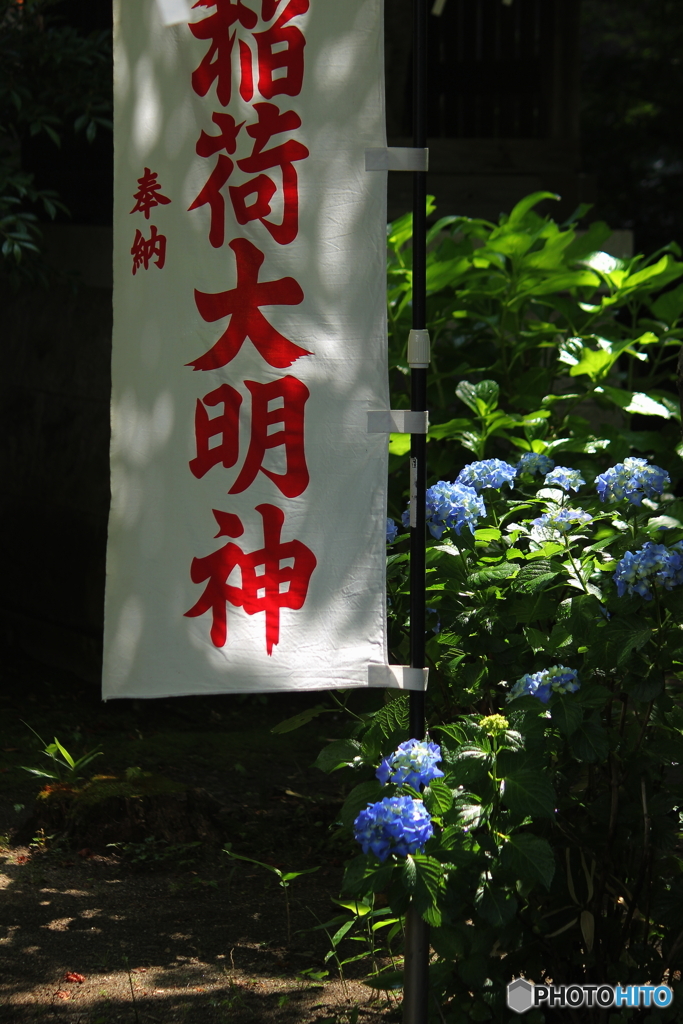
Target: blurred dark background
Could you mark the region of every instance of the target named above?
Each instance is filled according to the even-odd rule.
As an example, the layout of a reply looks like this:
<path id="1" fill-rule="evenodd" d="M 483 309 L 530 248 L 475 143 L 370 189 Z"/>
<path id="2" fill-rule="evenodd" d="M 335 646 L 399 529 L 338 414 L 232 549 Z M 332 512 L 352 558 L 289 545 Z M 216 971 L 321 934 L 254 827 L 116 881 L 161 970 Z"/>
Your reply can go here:
<path id="1" fill-rule="evenodd" d="M 527 193 L 543 188 L 563 196 L 552 212 L 560 221 L 582 203 L 594 204 L 587 218 L 606 219 L 616 231 L 607 247 L 616 256 L 652 252 L 671 241 L 683 239 L 683 3 L 671 0 L 436 0 L 430 20 L 429 99 L 430 191 L 436 195 L 438 214 L 466 214 L 494 220 Z M 17 109 L 12 94 L 23 76 L 49 110 L 51 101 L 76 109 L 79 96 L 64 100 L 54 69 L 15 57 L 6 34 L 0 65 L 0 126 L 0 179 L 8 167 L 33 176 L 33 188 L 56 192 L 69 213 L 59 208 L 53 222 L 40 202 L 34 210 L 42 223 L 47 276 L 43 284 L 11 277 L 7 258 L 0 272 L 3 350 L 7 358 L 0 399 L 3 438 L 1 469 L 6 483 L 0 504 L 0 532 L 5 582 L 0 599 L 4 641 L 95 683 L 99 681 L 108 490 L 109 362 L 111 327 L 112 136 L 101 123 L 90 142 L 84 129 L 74 134 L 72 114 L 63 118 L 60 147 L 46 130 L 8 129 Z M 70 31 L 72 43 L 93 33 L 91 78 L 97 81 L 100 121 L 110 92 L 111 0 L 0 0 L 0 24 L 19 10 L 34 17 L 38 43 L 51 24 Z M 411 145 L 412 0 L 391 0 L 386 5 L 387 126 L 390 144 Z M 409 175 L 392 174 L 389 185 L 389 216 L 396 217 L 411 206 Z"/>

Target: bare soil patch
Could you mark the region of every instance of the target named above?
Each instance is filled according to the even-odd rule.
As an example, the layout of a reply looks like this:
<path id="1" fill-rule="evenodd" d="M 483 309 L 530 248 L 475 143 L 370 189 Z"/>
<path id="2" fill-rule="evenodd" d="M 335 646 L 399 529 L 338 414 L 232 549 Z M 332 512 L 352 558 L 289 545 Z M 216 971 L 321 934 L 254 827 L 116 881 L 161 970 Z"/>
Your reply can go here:
<path id="1" fill-rule="evenodd" d="M 284 695 L 263 700 L 227 697 L 101 704 L 96 689 L 8 654 L 0 708 L 0 1019 L 8 1024 L 60 1021 L 64 1024 L 243 1024 L 257 1022 L 289 1024 L 348 1024 L 400 1020 L 398 997 L 362 985 L 370 961 L 349 965 L 342 981 L 332 961 L 324 962 L 331 944 L 324 932 L 310 929 L 335 915 L 345 857 L 356 851 L 332 837 L 344 790 L 339 780 L 310 767 L 321 745 L 340 728 L 331 713 L 285 737 L 270 734 L 272 724 L 326 699 L 322 694 Z M 34 799 L 41 785 L 19 766 L 48 766 L 24 720 L 49 742 L 55 736 L 76 754 L 100 744 L 104 754 L 92 764 L 92 772 L 120 781 L 131 768 L 175 783 L 173 792 L 142 797 L 119 792 L 89 815 L 71 818 L 60 803 Z M 220 852 L 227 841 L 234 851 L 288 871 L 316 867 L 318 871 L 293 880 L 289 889 L 291 936 L 288 940 L 284 895 L 275 874 Z M 348 957 L 362 948 L 351 942 L 340 950 Z"/>

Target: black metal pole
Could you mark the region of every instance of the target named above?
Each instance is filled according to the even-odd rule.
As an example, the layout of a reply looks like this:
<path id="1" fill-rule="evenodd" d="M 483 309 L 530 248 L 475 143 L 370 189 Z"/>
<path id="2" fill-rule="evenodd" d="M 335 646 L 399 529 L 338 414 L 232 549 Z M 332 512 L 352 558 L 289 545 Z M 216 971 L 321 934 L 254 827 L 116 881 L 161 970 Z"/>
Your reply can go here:
<path id="1" fill-rule="evenodd" d="M 425 535 L 426 435 L 413 433 L 411 440 L 410 612 L 411 668 L 425 668 Z M 406 915 L 406 943 L 405 947 L 403 1016 L 404 1024 L 427 1024 L 428 996 L 429 928 L 411 902 Z M 412 307 L 412 323 L 413 333 L 426 331 L 426 172 L 413 172 Z M 413 144 L 416 149 L 426 149 L 426 127 L 427 0 L 413 0 L 414 38 L 413 63 Z M 408 353 L 411 370 L 411 410 L 421 412 L 427 410 L 427 372 L 424 355 L 411 359 L 412 332 Z M 410 737 L 422 740 L 425 733 L 425 691 L 411 691 L 409 698 Z"/>

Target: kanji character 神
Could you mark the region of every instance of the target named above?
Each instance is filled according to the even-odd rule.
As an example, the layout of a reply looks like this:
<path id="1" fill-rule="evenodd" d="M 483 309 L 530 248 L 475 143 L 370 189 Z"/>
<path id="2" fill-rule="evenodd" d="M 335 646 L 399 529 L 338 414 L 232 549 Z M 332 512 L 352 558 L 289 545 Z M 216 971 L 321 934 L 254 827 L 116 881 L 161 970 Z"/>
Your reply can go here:
<path id="1" fill-rule="evenodd" d="M 251 422 L 249 446 L 242 469 L 228 493 L 241 493 L 251 485 L 260 471 L 273 482 L 284 496 L 291 498 L 300 495 L 308 487 L 309 478 L 304 449 L 304 407 L 310 393 L 304 383 L 289 375 L 278 380 L 262 383 L 246 380 L 245 384 L 251 395 Z M 195 430 L 197 456 L 188 463 L 192 473 L 199 479 L 214 466 L 220 464 L 225 468 L 235 466 L 239 452 L 239 411 L 242 400 L 240 393 L 228 385 L 224 384 L 196 403 Z M 264 467 L 263 462 L 268 449 L 283 447 L 285 455 L 285 472 L 277 473 Z M 210 418 L 205 407 L 223 405 L 223 412 Z M 210 447 L 209 441 L 217 437 L 220 442 Z"/>
<path id="2" fill-rule="evenodd" d="M 230 316 L 230 324 L 212 348 L 199 358 L 186 364 L 197 370 L 211 370 L 224 366 L 234 358 L 248 337 L 264 360 L 271 366 L 278 368 L 288 367 L 298 358 L 311 353 L 287 339 L 268 322 L 259 307 L 266 305 L 299 305 L 305 297 L 300 285 L 294 278 L 288 277 L 273 281 L 258 283 L 258 274 L 266 256 L 247 239 L 238 238 L 228 243 L 236 256 L 237 282 L 235 289 L 217 293 L 205 293 L 195 290 L 195 300 L 199 313 L 205 321 L 212 322 Z"/>
<path id="3" fill-rule="evenodd" d="M 141 265 L 146 271 L 155 256 L 157 257 L 155 264 L 160 270 L 165 265 L 166 245 L 166 236 L 158 234 L 156 226 L 151 225 L 151 231 L 150 238 L 146 240 L 141 231 L 137 229 L 132 247 L 130 251 L 133 258 L 132 272 L 134 276 Z"/>
<path id="4" fill-rule="evenodd" d="M 184 614 L 190 618 L 212 611 L 211 639 L 215 647 L 223 647 L 227 639 L 227 604 L 243 608 L 248 615 L 265 612 L 266 651 L 269 656 L 279 642 L 280 626 L 280 612 L 282 608 L 301 609 L 306 599 L 311 575 L 317 564 L 317 559 L 311 550 L 298 540 L 281 542 L 281 533 L 285 518 L 283 510 L 269 504 L 255 506 L 263 520 L 264 547 L 248 554 L 232 541 L 210 555 L 192 560 L 190 573 L 193 583 L 207 582 L 204 592 L 195 605 Z M 240 537 L 245 529 L 238 515 L 213 509 L 219 528 L 218 537 Z M 226 582 L 235 568 L 241 571 L 241 586 L 230 585 Z"/>
<path id="5" fill-rule="evenodd" d="M 246 132 L 254 141 L 250 155 L 237 161 L 237 165 L 242 171 L 256 176 L 241 185 L 228 187 L 237 222 L 241 225 L 259 219 L 278 243 L 284 245 L 294 241 L 298 232 L 298 181 L 294 163 L 310 156 L 308 148 L 293 138 L 279 145 L 266 148 L 273 136 L 293 131 L 301 126 L 301 118 L 292 110 L 282 113 L 276 105 L 269 103 L 254 103 L 258 121 L 246 128 Z M 214 248 L 222 246 L 224 241 L 225 203 L 221 190 L 233 172 L 233 161 L 227 156 L 221 154 L 208 180 L 189 209 L 192 210 L 208 204 L 211 212 L 209 239 Z M 220 135 L 212 136 L 203 131 L 195 148 L 200 156 L 210 156 L 222 149 L 231 154 L 235 153 L 237 135 L 244 123 L 236 125 L 232 115 L 213 113 L 212 119 L 220 129 Z M 283 214 L 281 224 L 266 219 L 271 212 L 271 200 L 279 188 L 273 178 L 260 172 L 278 167 L 282 173 Z M 250 196 L 256 196 L 252 202 L 247 202 Z"/>
<path id="6" fill-rule="evenodd" d="M 171 201 L 169 198 L 161 194 L 161 185 L 157 182 L 158 174 L 145 166 L 143 176 L 136 180 L 139 187 L 138 191 L 134 194 L 135 204 L 130 213 L 142 212 L 147 220 L 149 218 L 149 210 L 158 205 L 168 205 Z"/>
<path id="7" fill-rule="evenodd" d="M 309 0 L 289 0 L 276 19 L 277 11 L 281 0 L 261 0 L 261 21 L 266 24 L 276 18 L 272 25 L 260 32 L 254 32 L 258 22 L 257 12 L 239 0 L 199 0 L 194 7 L 214 7 L 215 12 L 199 22 L 189 24 L 190 30 L 196 38 L 210 41 L 209 49 L 192 75 L 192 87 L 198 95 L 205 96 L 215 81 L 217 98 L 224 108 L 230 104 L 232 93 L 234 44 L 240 28 L 245 38 L 238 38 L 237 62 L 239 66 L 239 92 L 245 101 L 250 102 L 254 94 L 254 60 L 258 70 L 258 91 L 266 100 L 282 94 L 293 96 L 300 94 L 303 80 L 305 36 L 300 28 L 289 24 L 293 18 L 309 11 Z"/>

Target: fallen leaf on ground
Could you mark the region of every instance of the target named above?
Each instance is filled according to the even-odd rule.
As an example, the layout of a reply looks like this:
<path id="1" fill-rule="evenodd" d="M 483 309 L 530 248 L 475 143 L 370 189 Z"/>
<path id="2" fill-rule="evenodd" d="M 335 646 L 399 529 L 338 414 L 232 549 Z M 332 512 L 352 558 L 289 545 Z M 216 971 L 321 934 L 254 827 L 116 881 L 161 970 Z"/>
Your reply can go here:
<path id="1" fill-rule="evenodd" d="M 64 980 L 68 982 L 75 983 L 83 983 L 86 977 L 81 974 L 74 972 L 66 972 L 64 976 Z"/>
<path id="2" fill-rule="evenodd" d="M 68 992 L 63 990 L 59 990 L 54 993 L 54 997 L 60 999 L 67 1000 L 71 998 L 71 994 Z"/>

